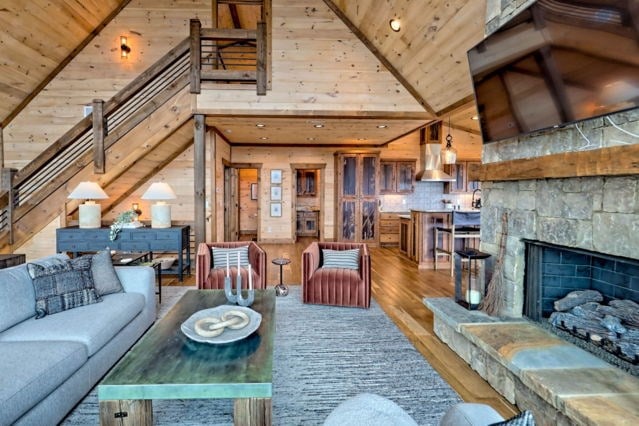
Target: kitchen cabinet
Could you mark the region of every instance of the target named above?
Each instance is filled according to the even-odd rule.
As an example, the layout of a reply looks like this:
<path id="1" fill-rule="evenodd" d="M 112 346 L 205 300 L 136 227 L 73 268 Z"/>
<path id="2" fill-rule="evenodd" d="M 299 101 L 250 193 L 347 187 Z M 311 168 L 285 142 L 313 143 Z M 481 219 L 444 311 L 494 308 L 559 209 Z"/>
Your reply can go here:
<path id="1" fill-rule="evenodd" d="M 444 193 L 468 193 L 480 188 L 480 184 L 479 181 L 469 179 L 469 176 L 476 176 L 481 163 L 474 161 L 462 161 L 449 165 L 444 165 L 444 171 L 456 179 L 452 182 L 444 182 Z"/>
<path id="2" fill-rule="evenodd" d="M 316 170 L 297 170 L 296 177 L 296 188 L 297 186 L 296 195 L 299 197 L 316 197 L 316 187 L 317 177 Z"/>
<path id="3" fill-rule="evenodd" d="M 314 210 L 312 211 L 297 211 L 297 217 L 296 236 L 305 236 L 318 237 L 318 231 L 319 211 Z"/>
<path id="4" fill-rule="evenodd" d="M 396 247 L 399 245 L 400 229 L 400 224 L 399 213 L 393 213 L 385 212 L 380 214 L 380 245 L 386 247 Z"/>
<path id="5" fill-rule="evenodd" d="M 409 256 L 412 246 L 412 231 L 413 227 L 410 215 L 406 216 L 401 215 L 400 218 L 400 223 L 399 250 L 403 255 Z"/>
<path id="6" fill-rule="evenodd" d="M 412 160 L 394 160 L 384 159 L 380 161 L 380 194 L 395 194 L 410 193 L 414 192 L 414 188 L 416 161 Z"/>
<path id="7" fill-rule="evenodd" d="M 451 219 L 451 213 L 446 211 L 419 211 L 413 210 L 411 213 L 412 234 L 408 246 L 408 257 L 418 264 L 418 269 L 434 269 L 434 232 L 436 227 L 441 226 L 450 227 Z M 440 234 L 440 246 L 448 236 Z"/>
<path id="8" fill-rule="evenodd" d="M 363 242 L 373 245 L 377 245 L 379 241 L 379 216 L 378 212 L 379 194 L 379 152 L 337 152 L 335 156 L 336 184 L 336 220 L 337 224 L 335 234 L 336 241 Z"/>

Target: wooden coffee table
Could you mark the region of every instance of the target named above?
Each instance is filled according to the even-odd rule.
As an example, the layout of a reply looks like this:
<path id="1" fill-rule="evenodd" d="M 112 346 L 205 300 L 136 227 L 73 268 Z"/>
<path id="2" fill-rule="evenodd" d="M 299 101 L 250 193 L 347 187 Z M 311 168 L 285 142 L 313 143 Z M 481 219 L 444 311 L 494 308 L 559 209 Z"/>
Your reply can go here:
<path id="1" fill-rule="evenodd" d="M 100 424 L 105 425 L 153 425 L 152 399 L 189 399 L 234 398 L 234 425 L 271 425 L 273 341 L 275 330 L 275 293 L 273 289 L 255 290 L 255 300 L 251 308 L 262 314 L 262 321 L 257 331 L 245 339 L 236 342 L 220 345 L 197 343 L 187 338 L 180 329 L 181 324 L 195 312 L 227 303 L 223 290 L 189 290 L 166 315 L 151 328 L 113 368 L 98 386 L 98 398 L 100 402 Z"/>

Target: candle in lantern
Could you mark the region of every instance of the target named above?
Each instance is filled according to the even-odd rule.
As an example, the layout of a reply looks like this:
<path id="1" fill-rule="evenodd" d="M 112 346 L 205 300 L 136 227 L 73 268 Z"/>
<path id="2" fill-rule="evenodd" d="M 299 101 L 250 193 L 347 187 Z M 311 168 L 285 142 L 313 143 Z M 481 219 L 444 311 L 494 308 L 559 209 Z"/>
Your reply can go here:
<path id="1" fill-rule="evenodd" d="M 226 276 L 229 277 L 230 277 L 230 263 L 229 254 L 227 251 L 226 256 Z"/>
<path id="2" fill-rule="evenodd" d="M 237 267 L 238 269 L 237 274 L 239 277 L 240 273 L 240 254 L 238 251 L 237 256 Z"/>
<path id="3" fill-rule="evenodd" d="M 248 268 L 248 289 L 251 290 L 253 289 L 252 284 L 252 277 L 251 266 L 249 263 Z"/>

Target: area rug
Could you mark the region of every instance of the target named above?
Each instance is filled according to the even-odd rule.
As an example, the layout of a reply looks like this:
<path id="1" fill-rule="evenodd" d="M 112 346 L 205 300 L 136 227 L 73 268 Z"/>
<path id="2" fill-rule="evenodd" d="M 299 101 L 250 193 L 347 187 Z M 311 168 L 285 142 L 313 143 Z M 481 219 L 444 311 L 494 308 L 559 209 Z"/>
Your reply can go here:
<path id="1" fill-rule="evenodd" d="M 450 406 L 461 401 L 458 395 L 432 368 L 373 300 L 370 310 L 302 304 L 299 286 L 291 286 L 289 296 L 277 298 L 276 309 L 276 329 L 273 380 L 273 425 L 320 425 L 332 410 L 343 400 L 363 392 L 375 393 L 387 397 L 400 405 L 421 425 L 436 425 Z M 233 408 L 231 400 L 181 400 L 175 401 L 155 400 L 153 404 L 155 423 L 159 425 L 231 425 Z M 99 423 L 97 395 L 95 388 L 64 421 L 63 425 L 94 425 Z M 167 287 L 163 295 L 163 305 L 160 310 L 160 316 L 189 288 Z"/>

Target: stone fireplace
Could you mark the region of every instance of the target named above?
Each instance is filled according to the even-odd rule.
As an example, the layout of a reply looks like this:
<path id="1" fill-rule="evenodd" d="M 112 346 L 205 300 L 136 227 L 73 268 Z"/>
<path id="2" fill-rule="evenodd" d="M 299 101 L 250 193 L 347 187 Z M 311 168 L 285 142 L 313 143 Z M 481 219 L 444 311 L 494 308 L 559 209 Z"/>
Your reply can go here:
<path id="1" fill-rule="evenodd" d="M 427 299 L 424 304 L 434 312 L 434 332 L 475 370 L 508 400 L 523 409 L 532 409 L 539 424 L 622 424 L 639 422 L 639 382 L 636 377 L 565 341 L 531 321 L 528 317 L 550 315 L 547 311 L 551 296 L 535 300 L 535 315 L 525 304 L 532 297 L 525 292 L 527 252 L 525 242 L 571 250 L 565 257 L 585 264 L 582 254 L 590 256 L 589 265 L 572 265 L 573 275 L 564 280 L 567 285 L 584 285 L 588 274 L 588 285 L 605 288 L 613 293 L 628 293 L 635 302 L 639 286 L 639 272 L 635 267 L 639 262 L 639 160 L 631 162 L 622 175 L 616 166 L 621 159 L 608 154 L 617 147 L 639 145 L 639 109 L 625 112 L 484 145 L 481 157 L 485 174 L 482 178 L 481 251 L 489 253 L 503 265 L 499 290 L 500 310 L 498 316 L 490 317 L 481 312 L 466 311 L 449 298 Z M 533 1 L 488 0 L 487 4 L 486 27 L 488 34 Z M 594 154 L 587 158 L 598 165 L 570 163 L 570 159 L 589 151 Z M 506 169 L 509 178 L 492 178 L 486 170 L 492 170 L 495 177 Z M 625 260 L 623 272 L 615 270 L 619 259 Z M 623 289 L 616 284 L 622 279 L 628 282 L 630 288 Z M 614 283 L 602 283 L 602 274 L 610 277 Z M 505 238 L 505 249 L 500 257 L 502 234 Z M 508 223 L 501 225 L 504 213 Z M 557 269 L 561 270 L 561 253 Z"/>

